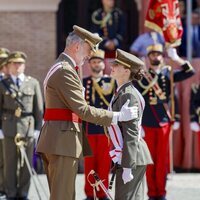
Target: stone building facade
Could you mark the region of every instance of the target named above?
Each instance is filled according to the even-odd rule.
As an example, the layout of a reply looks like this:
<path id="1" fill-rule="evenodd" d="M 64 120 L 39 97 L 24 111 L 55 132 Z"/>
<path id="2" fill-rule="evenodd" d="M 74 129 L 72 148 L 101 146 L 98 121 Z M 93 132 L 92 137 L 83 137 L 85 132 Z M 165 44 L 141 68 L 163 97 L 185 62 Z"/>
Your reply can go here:
<path id="1" fill-rule="evenodd" d="M 56 13 L 58 8 L 59 0 L 19 0 L 0 0 L 0 47 L 5 47 L 12 51 L 20 50 L 26 53 L 28 57 L 27 61 L 26 74 L 30 75 L 40 80 L 41 85 L 48 68 L 54 61 L 56 57 Z"/>

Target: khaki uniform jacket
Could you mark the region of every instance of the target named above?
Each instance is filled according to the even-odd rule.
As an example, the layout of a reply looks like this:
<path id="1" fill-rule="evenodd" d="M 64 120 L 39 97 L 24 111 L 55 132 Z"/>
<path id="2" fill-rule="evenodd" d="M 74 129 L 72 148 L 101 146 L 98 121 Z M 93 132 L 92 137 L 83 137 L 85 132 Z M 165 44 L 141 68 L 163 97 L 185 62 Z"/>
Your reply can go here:
<path id="1" fill-rule="evenodd" d="M 84 88 L 72 62 L 67 55 L 61 54 L 55 63 L 56 65 L 60 64 L 62 66 L 58 70 L 51 75 L 47 82 L 45 97 L 46 108 L 58 108 L 69 109 L 73 112 L 77 114 L 82 120 L 106 126 L 110 126 L 113 116 L 112 112 L 92 107 L 87 104 L 84 98 Z M 57 155 L 68 156 L 78 158 L 83 155 L 87 155 L 91 154 L 88 142 L 83 132 L 81 123 L 78 123 L 70 121 L 46 121 L 42 129 L 37 147 L 37 152 Z"/>
<path id="2" fill-rule="evenodd" d="M 28 137 L 33 137 L 34 130 L 40 130 L 42 125 L 43 103 L 41 91 L 39 83 L 37 80 L 29 76 L 25 76 L 25 80 L 24 80 L 19 88 L 16 86 L 11 77 L 9 77 L 3 80 L 5 82 L 0 82 L 0 104 L 1 124 L 0 128 L 3 132 L 6 137 L 15 137 L 16 134 L 19 133 L 23 136 Z M 16 95 L 23 105 L 25 109 L 22 109 L 22 113 L 21 117 L 16 117 L 15 112 L 18 107 L 20 107 L 17 101 L 10 94 L 9 89 L 12 93 L 12 95 Z M 9 88 L 7 90 L 6 86 Z"/>
<path id="3" fill-rule="evenodd" d="M 112 110 L 115 111 L 119 111 L 123 105 L 127 100 L 128 99 L 130 99 L 130 103 L 129 106 L 138 105 L 139 107 L 139 116 L 137 119 L 128 121 L 129 122 L 119 122 L 118 124 L 121 130 L 123 139 L 123 145 L 121 166 L 125 168 L 134 168 L 137 166 L 145 165 L 153 163 L 152 162 L 152 161 L 150 153 L 145 141 L 141 138 L 139 140 L 139 133 L 138 126 L 139 120 L 142 116 L 143 111 L 142 110 L 138 95 L 135 88 L 134 87 L 131 82 L 124 84 L 119 90 L 114 98 L 112 102 Z"/>

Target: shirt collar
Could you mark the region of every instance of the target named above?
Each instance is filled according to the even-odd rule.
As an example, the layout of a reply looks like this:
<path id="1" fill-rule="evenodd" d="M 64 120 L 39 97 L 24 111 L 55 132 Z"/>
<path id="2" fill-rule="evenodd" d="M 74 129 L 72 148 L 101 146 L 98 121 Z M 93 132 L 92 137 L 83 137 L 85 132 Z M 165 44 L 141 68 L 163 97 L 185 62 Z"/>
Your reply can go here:
<path id="1" fill-rule="evenodd" d="M 23 73 L 22 73 L 18 76 L 11 75 L 12 80 L 15 82 L 16 82 L 17 76 L 19 78 L 21 82 L 23 82 L 25 78 L 25 74 Z"/>

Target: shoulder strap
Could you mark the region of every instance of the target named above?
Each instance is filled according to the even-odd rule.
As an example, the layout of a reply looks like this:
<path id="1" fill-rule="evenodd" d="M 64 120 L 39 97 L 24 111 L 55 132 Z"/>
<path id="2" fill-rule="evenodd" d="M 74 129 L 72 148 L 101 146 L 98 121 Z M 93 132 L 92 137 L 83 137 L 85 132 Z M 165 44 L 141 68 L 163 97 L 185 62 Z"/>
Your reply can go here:
<path id="1" fill-rule="evenodd" d="M 17 102 L 22 109 L 24 109 L 25 108 L 21 100 L 19 98 L 18 100 L 17 94 L 12 91 L 10 87 L 6 82 L 4 79 L 1 81 L 4 87 L 9 93 L 12 98 Z"/>

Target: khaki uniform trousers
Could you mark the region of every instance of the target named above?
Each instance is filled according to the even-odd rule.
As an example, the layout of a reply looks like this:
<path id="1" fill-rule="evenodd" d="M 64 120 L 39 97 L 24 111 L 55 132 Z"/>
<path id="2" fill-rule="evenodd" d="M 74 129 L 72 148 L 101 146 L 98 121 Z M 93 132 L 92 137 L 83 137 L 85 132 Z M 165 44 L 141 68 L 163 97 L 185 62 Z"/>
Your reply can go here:
<path id="1" fill-rule="evenodd" d="M 78 170 L 78 163 L 79 159 L 72 157 L 56 155 L 48 154 L 42 154 L 42 158 L 44 162 L 44 165 L 48 180 L 49 187 L 50 191 L 50 200 L 75 200 L 75 181 Z"/>
<path id="2" fill-rule="evenodd" d="M 24 159 L 24 165 L 19 167 L 21 168 L 19 170 L 18 167 L 19 161 L 20 159 L 21 161 L 19 152 L 15 143 L 13 137 L 5 137 L 3 141 L 4 161 L 4 167 L 5 187 L 5 191 L 8 197 L 27 197 L 28 195 L 30 184 L 30 174 L 28 170 L 27 166 Z M 25 148 L 26 148 L 26 153 L 30 164 L 32 164 L 33 155 L 34 143 L 34 139 L 30 137 Z"/>
<path id="3" fill-rule="evenodd" d="M 120 168 L 116 170 L 116 179 L 115 196 L 115 200 L 144 200 L 144 195 L 145 177 L 146 166 L 137 166 L 136 169 L 132 169 L 132 173 L 134 177 L 135 178 L 131 181 L 125 184 L 124 183 L 122 179 L 122 176 L 123 168 L 120 167 Z"/>

